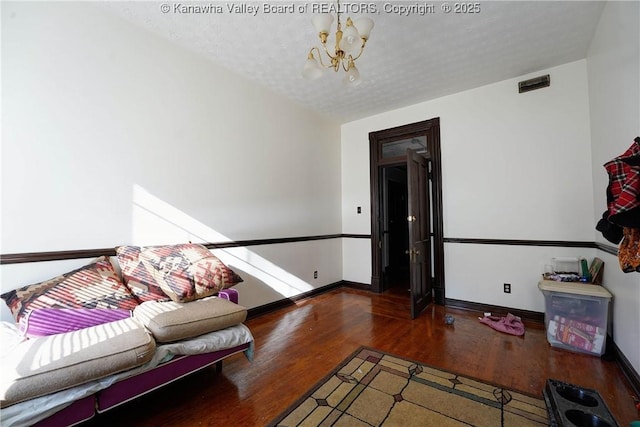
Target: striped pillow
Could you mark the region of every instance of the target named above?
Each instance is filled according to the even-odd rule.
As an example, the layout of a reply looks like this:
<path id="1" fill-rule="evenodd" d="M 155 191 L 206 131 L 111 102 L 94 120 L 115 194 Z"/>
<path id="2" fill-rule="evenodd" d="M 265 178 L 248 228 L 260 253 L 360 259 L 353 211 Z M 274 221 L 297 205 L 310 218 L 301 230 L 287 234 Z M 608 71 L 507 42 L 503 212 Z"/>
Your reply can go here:
<path id="1" fill-rule="evenodd" d="M 110 261 L 109 257 L 104 256 L 91 263 L 80 268 L 46 281 L 10 291 L 0 296 L 5 301 L 17 323 L 32 310 L 46 308 L 95 308 L 132 310 L 139 304 L 134 296 L 122 282 Z"/>

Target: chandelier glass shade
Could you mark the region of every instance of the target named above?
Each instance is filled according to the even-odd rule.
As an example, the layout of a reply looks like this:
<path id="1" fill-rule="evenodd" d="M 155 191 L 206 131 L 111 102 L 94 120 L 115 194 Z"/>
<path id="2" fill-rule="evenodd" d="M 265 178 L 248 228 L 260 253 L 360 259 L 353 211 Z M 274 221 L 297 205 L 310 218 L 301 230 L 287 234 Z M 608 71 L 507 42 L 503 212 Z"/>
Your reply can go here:
<path id="1" fill-rule="evenodd" d="M 326 13 L 316 15 L 312 18 L 312 22 L 319 36 L 323 51 L 328 58 L 329 63 L 325 64 L 321 50 L 317 47 L 312 47 L 309 52 L 303 68 L 302 74 L 305 79 L 314 80 L 322 76 L 324 69 L 333 69 L 336 73 L 341 69 L 347 72 L 343 80 L 346 84 L 355 86 L 361 83 L 361 78 L 355 62 L 362 54 L 374 24 L 372 20 L 365 17 L 361 17 L 353 21 L 348 17 L 343 29 L 339 4 L 338 2 L 337 21 L 337 26 L 335 34 L 335 45 L 332 52 L 327 46 L 329 36 L 334 19 L 333 15 Z"/>

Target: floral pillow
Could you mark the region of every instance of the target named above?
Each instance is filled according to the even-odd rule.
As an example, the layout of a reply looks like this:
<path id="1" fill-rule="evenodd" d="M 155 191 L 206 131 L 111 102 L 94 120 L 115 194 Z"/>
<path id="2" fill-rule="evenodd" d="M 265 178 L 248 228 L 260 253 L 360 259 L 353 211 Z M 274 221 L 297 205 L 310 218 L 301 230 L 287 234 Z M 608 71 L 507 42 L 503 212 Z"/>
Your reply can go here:
<path id="1" fill-rule="evenodd" d="M 140 260 L 141 248 L 136 246 L 121 246 L 116 248 L 117 259 L 120 266 L 123 278 L 125 284 L 139 302 L 154 301 L 169 301 L 170 299 L 164 292 L 156 281 L 152 271 L 148 270 L 146 265 Z"/>
<path id="2" fill-rule="evenodd" d="M 34 284 L 5 293 L 0 296 L 6 303 L 17 323 L 32 310 L 47 308 L 91 308 L 132 310 L 138 305 L 138 301 L 123 283 L 110 261 L 109 257 L 104 256 L 91 263 L 80 268 L 43 282 Z"/>
<path id="3" fill-rule="evenodd" d="M 175 245 L 143 247 L 122 246 L 115 249 L 121 266 L 126 285 L 130 288 L 133 294 L 142 301 L 170 299 L 177 302 L 186 302 L 212 295 L 243 281 L 240 277 L 213 254 L 206 247 L 196 244 L 179 244 Z"/>

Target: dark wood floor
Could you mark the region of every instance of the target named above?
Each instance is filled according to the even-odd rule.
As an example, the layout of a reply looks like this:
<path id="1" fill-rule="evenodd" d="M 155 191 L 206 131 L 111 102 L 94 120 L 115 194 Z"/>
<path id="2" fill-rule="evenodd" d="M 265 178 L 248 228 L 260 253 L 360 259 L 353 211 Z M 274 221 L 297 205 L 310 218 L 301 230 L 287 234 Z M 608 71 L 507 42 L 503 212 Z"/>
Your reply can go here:
<path id="1" fill-rule="evenodd" d="M 517 337 L 500 333 L 478 322 L 478 314 L 433 305 L 416 320 L 410 320 L 408 298 L 405 293 L 391 292 L 380 295 L 348 288 L 340 288 L 300 302 L 295 305 L 251 319 L 246 322 L 254 334 L 256 345 L 255 359 L 251 364 L 240 354 L 225 361 L 222 374 L 216 374 L 215 368 L 208 368 L 106 413 L 84 425 L 89 426 L 264 426 L 362 344 L 469 376 L 531 394 L 540 396 L 547 377 L 598 390 L 622 427 L 640 417 L 635 408 L 630 387 L 615 362 L 552 348 L 547 343 L 543 325 L 528 323 L 525 337 Z M 455 324 L 447 327 L 443 320 L 445 314 L 455 315 Z"/>

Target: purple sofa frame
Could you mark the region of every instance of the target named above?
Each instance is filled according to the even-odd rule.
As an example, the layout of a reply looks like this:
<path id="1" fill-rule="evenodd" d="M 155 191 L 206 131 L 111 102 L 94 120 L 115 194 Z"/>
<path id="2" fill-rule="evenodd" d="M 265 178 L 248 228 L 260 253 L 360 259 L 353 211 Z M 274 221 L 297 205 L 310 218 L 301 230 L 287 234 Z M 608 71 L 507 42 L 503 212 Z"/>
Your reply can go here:
<path id="1" fill-rule="evenodd" d="M 104 389 L 99 391 L 94 394 L 78 400 L 65 408 L 38 422 L 33 426 L 42 427 L 68 427 L 88 420 L 101 413 L 125 403 L 190 374 L 215 364 L 218 374 L 222 369 L 222 361 L 226 358 L 245 351 L 249 349 L 251 343 L 241 344 L 241 345 L 208 353 L 195 355 L 179 356 L 150 370 L 119 381 Z M 219 296 L 238 304 L 238 292 L 232 288 L 220 292 Z"/>

